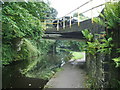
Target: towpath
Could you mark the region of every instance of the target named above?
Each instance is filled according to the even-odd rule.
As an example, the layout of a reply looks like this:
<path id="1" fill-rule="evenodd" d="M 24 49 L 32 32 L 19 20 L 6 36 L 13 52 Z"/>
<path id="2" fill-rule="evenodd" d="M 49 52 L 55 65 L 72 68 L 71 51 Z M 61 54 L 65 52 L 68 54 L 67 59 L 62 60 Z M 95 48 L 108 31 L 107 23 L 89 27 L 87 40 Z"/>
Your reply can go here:
<path id="1" fill-rule="evenodd" d="M 50 79 L 48 83 L 47 83 L 45 87 L 48 88 L 85 88 L 85 75 L 86 75 L 84 70 L 83 63 L 84 62 L 82 62 L 78 64 L 71 64 L 70 62 L 66 64 L 62 67 L 62 70 L 56 73 L 53 77 L 53 78 Z"/>

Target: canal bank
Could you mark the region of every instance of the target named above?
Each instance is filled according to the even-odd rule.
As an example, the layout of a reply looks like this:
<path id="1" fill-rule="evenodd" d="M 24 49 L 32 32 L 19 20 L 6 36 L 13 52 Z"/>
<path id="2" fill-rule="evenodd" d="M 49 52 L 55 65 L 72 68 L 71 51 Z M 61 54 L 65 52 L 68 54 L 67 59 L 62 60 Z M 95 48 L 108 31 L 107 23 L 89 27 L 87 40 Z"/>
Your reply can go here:
<path id="1" fill-rule="evenodd" d="M 81 49 L 81 47 L 79 51 L 79 48 L 77 46 L 78 43 L 77 42 L 67 41 L 57 41 L 53 46 L 49 52 L 50 53 L 40 55 L 37 57 L 33 57 L 28 60 L 23 60 L 14 62 L 8 65 L 3 66 L 2 75 L 2 85 L 3 89 L 6 88 L 39 88 L 43 89 L 43 88 L 46 84 L 56 73 L 57 72 L 62 70 L 62 68 L 61 67 L 67 64 L 69 60 L 72 60 L 68 63 L 71 63 L 71 68 L 73 64 L 73 68 L 75 63 L 75 62 L 77 58 L 81 58 L 82 56 L 83 55 L 79 52 Z"/>

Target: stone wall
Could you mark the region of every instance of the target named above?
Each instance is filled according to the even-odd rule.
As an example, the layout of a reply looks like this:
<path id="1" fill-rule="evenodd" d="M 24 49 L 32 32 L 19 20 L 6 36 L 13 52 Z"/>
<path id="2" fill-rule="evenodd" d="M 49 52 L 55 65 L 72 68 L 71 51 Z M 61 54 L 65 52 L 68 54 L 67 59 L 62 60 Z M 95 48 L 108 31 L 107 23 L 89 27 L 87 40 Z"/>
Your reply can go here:
<path id="1" fill-rule="evenodd" d="M 119 80 L 120 82 L 120 76 L 119 74 L 120 68 L 115 68 L 115 64 L 112 59 L 111 56 L 112 55 L 106 55 L 102 53 L 97 53 L 96 55 L 92 55 L 88 53 L 86 55 L 86 68 L 88 75 L 92 82 L 91 84 L 91 88 L 120 88 L 120 85 L 118 85 L 118 81 L 116 80 Z"/>

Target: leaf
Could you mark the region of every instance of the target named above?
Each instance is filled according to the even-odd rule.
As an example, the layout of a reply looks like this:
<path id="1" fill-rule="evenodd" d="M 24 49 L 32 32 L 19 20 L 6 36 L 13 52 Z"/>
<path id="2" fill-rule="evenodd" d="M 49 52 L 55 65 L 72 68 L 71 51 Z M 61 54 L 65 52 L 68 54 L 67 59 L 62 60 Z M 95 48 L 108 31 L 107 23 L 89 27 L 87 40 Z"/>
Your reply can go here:
<path id="1" fill-rule="evenodd" d="M 82 33 L 85 37 L 87 39 L 90 41 L 92 40 L 93 36 L 94 35 L 90 33 L 88 29 L 84 29 L 86 30 L 82 30 Z"/>
<path id="2" fill-rule="evenodd" d="M 116 58 L 111 59 L 114 60 L 115 64 L 116 62 L 116 67 L 120 67 L 120 57 Z"/>
<path id="3" fill-rule="evenodd" d="M 98 18 L 93 18 L 93 21 L 101 25 L 106 26 L 105 22 L 101 19 L 97 17 Z"/>
<path id="4" fill-rule="evenodd" d="M 108 42 L 112 41 L 112 40 L 111 36 L 109 39 L 108 37 Z"/>
<path id="5" fill-rule="evenodd" d="M 115 62 L 119 62 L 120 61 L 120 57 L 116 58 L 111 59 L 115 61 Z"/>

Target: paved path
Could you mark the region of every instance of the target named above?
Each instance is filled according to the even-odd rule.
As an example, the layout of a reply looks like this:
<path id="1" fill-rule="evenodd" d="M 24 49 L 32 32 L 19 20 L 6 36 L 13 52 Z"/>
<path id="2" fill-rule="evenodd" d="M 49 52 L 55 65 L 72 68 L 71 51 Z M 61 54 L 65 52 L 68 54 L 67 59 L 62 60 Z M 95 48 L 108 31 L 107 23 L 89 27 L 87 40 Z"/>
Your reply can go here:
<path id="1" fill-rule="evenodd" d="M 84 84 L 85 78 L 85 72 L 83 68 L 82 69 L 82 64 L 81 67 L 77 65 L 73 65 L 69 63 L 65 64 L 62 68 L 64 69 L 60 71 L 55 74 L 51 80 L 50 78 L 50 80 L 46 85 L 45 87 L 50 88 L 85 88 L 85 84 L 84 86 L 85 82 Z"/>

